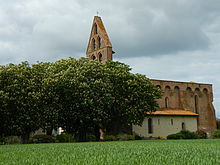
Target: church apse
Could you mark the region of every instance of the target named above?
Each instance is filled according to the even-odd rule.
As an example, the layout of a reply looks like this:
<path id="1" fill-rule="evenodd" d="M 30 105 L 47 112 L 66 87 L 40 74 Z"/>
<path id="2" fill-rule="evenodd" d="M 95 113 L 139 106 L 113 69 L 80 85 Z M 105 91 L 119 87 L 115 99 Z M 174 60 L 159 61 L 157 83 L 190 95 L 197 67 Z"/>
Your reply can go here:
<path id="1" fill-rule="evenodd" d="M 181 110 L 187 110 L 198 114 L 198 128 L 207 131 L 212 131 L 216 129 L 215 111 L 213 106 L 212 103 L 213 102 L 212 85 L 210 84 L 203 84 L 191 82 L 178 82 L 174 81 L 158 80 L 151 79 L 151 81 L 155 86 L 160 88 L 163 95 L 161 99 L 158 99 L 159 109 L 162 110 L 168 109 Z"/>

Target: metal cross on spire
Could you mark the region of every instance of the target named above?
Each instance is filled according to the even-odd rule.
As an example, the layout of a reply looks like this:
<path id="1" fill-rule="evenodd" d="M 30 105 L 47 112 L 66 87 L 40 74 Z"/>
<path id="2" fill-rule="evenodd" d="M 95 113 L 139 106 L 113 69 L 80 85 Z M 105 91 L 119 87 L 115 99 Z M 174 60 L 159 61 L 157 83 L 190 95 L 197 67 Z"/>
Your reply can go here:
<path id="1" fill-rule="evenodd" d="M 99 12 L 97 10 L 96 14 L 97 12 L 97 16 L 99 16 Z"/>

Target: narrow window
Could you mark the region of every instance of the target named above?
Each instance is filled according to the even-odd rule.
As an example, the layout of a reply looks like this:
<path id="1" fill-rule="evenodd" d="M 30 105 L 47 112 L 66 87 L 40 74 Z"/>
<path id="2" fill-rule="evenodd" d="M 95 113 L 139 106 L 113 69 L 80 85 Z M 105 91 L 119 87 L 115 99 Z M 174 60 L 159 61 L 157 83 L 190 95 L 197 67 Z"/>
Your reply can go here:
<path id="1" fill-rule="evenodd" d="M 173 119 L 171 119 L 171 125 L 173 125 Z"/>
<path id="2" fill-rule="evenodd" d="M 182 130 L 183 130 L 187 129 L 185 128 L 185 124 L 186 123 L 182 122 Z"/>
<path id="3" fill-rule="evenodd" d="M 94 35 L 97 34 L 97 24 L 94 24 Z"/>
<path id="4" fill-rule="evenodd" d="M 158 125 L 160 125 L 160 119 L 158 119 Z"/>
<path id="5" fill-rule="evenodd" d="M 102 62 L 103 60 L 102 54 L 100 52 L 98 58 L 99 56 L 99 62 Z"/>
<path id="6" fill-rule="evenodd" d="M 169 100 L 167 96 L 165 99 L 165 108 L 168 108 L 169 104 Z"/>
<path id="7" fill-rule="evenodd" d="M 151 134 L 153 133 L 153 126 L 152 119 L 150 117 L 148 120 L 148 133 Z"/>
<path id="8" fill-rule="evenodd" d="M 101 39 L 102 38 L 98 37 L 98 48 L 101 48 Z"/>
<path id="9" fill-rule="evenodd" d="M 195 100 L 195 111 L 198 115 L 199 112 L 198 111 L 198 95 L 195 95 L 194 102 Z M 199 116 L 197 116 L 197 123 L 199 126 Z"/>
<path id="10" fill-rule="evenodd" d="M 195 112 L 198 113 L 198 97 L 199 96 L 195 95 Z"/>
<path id="11" fill-rule="evenodd" d="M 94 38 L 92 41 L 92 50 L 94 51 L 96 48 L 96 43 Z"/>

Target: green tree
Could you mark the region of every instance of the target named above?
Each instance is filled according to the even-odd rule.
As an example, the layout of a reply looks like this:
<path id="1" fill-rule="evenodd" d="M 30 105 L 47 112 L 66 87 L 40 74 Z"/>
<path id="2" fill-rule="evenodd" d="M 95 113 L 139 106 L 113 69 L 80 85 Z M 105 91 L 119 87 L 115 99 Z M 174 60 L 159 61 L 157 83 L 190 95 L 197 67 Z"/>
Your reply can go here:
<path id="1" fill-rule="evenodd" d="M 29 138 L 30 133 L 40 128 L 40 111 L 39 107 L 40 99 L 40 89 L 39 78 L 36 73 L 33 69 L 26 61 L 18 65 L 10 64 L 2 68 L 0 75 L 1 93 L 1 111 L 5 112 L 4 125 L 4 131 L 8 135 L 21 135 L 23 143 L 27 143 Z"/>
<path id="2" fill-rule="evenodd" d="M 106 127 L 108 132 L 115 135 L 124 131 L 129 131 L 125 128 L 130 128 L 132 124 L 141 125 L 147 112 L 151 111 L 155 111 L 158 106 L 156 99 L 160 98 L 161 94 L 159 90 L 155 87 L 153 85 L 147 77 L 143 75 L 139 74 L 135 74 L 131 73 L 131 69 L 128 65 L 118 62 L 109 61 L 105 65 L 106 69 L 106 73 L 105 78 L 107 78 L 109 84 L 111 89 L 111 93 L 112 99 L 110 108 L 108 111 L 111 120 L 107 123 Z"/>
<path id="3" fill-rule="evenodd" d="M 110 61 L 110 62 L 104 64 L 82 58 L 83 59 L 77 60 L 71 58 L 69 59 L 61 60 L 56 62 L 53 67 L 54 73 L 50 75 L 56 76 L 50 79 L 52 79 L 58 95 L 61 107 L 59 111 L 59 125 L 69 133 L 75 134 L 79 141 L 84 141 L 87 133 L 93 131 L 98 138 L 100 128 L 107 128 L 110 134 L 116 134 L 120 132 L 125 128 L 130 126 L 133 124 L 137 124 L 141 125 L 147 111 L 154 111 L 157 106 L 156 99 L 160 97 L 160 91 L 152 85 L 150 81 L 145 76 L 138 74 L 133 74 L 129 71 L 131 70 L 127 65 L 117 62 Z"/>
<path id="4" fill-rule="evenodd" d="M 104 69 L 102 64 L 82 58 L 83 59 L 77 60 L 72 58 L 68 58 L 70 59 L 65 59 L 55 62 L 51 68 L 53 72 L 51 79 L 51 84 L 54 84 L 56 92 L 59 98 L 59 105 L 61 105 L 59 109 L 59 125 L 66 131 L 75 135 L 79 141 L 85 141 L 86 133 L 93 132 L 96 127 L 96 132 L 98 132 L 99 126 L 104 120 L 108 120 L 109 116 L 103 111 L 104 107 L 109 100 L 111 100 L 107 90 L 108 90 L 106 82 L 104 82 L 103 73 Z"/>

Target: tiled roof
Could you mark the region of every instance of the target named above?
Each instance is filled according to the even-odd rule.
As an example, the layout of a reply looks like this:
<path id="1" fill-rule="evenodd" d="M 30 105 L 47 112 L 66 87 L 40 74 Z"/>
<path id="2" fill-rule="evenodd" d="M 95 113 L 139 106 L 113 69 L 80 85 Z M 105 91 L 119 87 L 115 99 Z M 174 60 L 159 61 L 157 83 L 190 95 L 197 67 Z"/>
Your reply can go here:
<path id="1" fill-rule="evenodd" d="M 175 109 L 168 109 L 164 110 L 158 110 L 154 112 L 147 112 L 147 114 L 152 115 L 168 115 L 168 116 L 172 115 L 173 117 L 173 115 L 178 116 L 198 116 L 198 114 L 187 110 Z"/>
<path id="2" fill-rule="evenodd" d="M 218 121 L 220 121 L 220 119 L 218 118 L 215 119 Z"/>

